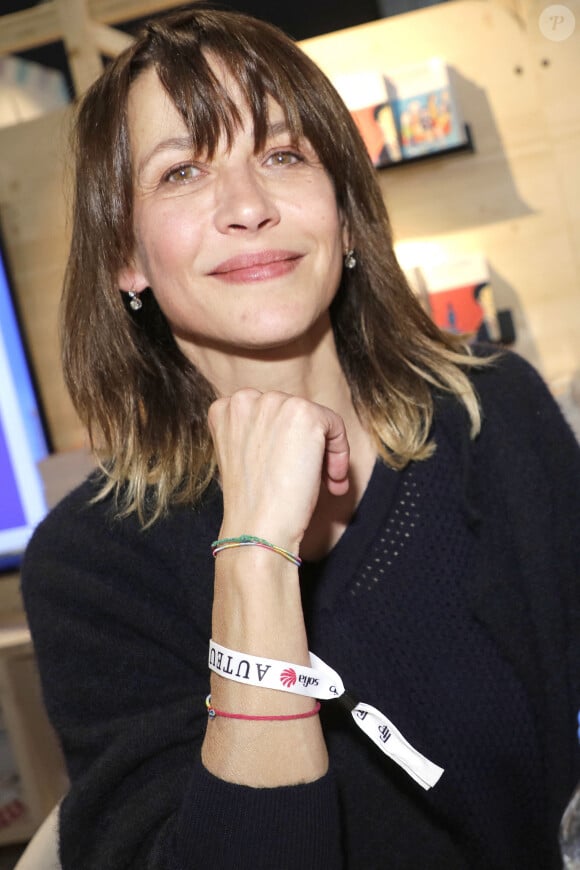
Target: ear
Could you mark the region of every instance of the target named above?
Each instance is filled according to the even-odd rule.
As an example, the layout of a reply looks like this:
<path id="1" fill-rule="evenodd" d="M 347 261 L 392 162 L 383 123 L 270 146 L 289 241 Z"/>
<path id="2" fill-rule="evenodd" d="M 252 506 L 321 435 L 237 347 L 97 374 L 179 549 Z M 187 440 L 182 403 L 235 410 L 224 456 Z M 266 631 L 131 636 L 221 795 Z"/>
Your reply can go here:
<path id="1" fill-rule="evenodd" d="M 149 286 L 149 282 L 143 273 L 135 266 L 122 267 L 118 274 L 118 287 L 124 292 L 134 291 L 139 293 Z"/>

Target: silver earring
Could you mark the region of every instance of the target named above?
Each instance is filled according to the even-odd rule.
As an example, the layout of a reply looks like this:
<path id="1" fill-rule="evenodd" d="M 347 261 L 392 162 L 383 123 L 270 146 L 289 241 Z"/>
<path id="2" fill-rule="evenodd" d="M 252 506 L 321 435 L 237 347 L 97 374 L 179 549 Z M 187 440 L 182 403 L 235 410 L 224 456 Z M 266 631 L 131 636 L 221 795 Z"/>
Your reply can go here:
<path id="1" fill-rule="evenodd" d="M 354 269 L 357 263 L 356 257 L 353 249 L 351 249 L 346 252 L 344 260 L 344 264 L 345 268 L 350 270 Z"/>
<path id="2" fill-rule="evenodd" d="M 141 299 L 138 294 L 133 290 L 128 291 L 129 303 L 130 306 L 133 311 L 139 311 L 142 307 L 143 304 Z"/>

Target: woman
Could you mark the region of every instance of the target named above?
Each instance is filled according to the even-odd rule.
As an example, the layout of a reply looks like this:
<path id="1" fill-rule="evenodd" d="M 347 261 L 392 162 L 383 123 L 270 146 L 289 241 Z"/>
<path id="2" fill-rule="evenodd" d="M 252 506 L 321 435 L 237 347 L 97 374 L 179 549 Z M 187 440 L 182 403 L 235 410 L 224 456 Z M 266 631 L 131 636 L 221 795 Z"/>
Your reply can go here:
<path id="1" fill-rule="evenodd" d="M 152 23 L 110 67 L 82 100 L 77 123 L 77 182 L 71 251 L 64 300 L 64 361 L 68 386 L 100 456 L 101 470 L 62 502 L 36 532 L 23 569 L 23 587 L 50 715 L 62 742 L 72 783 L 61 812 L 61 855 L 64 869 L 172 868 L 474 868 L 557 867 L 557 823 L 580 770 L 573 726 L 578 705 L 578 447 L 542 383 L 517 357 L 472 356 L 461 339 L 438 331 L 413 298 L 393 254 L 389 224 L 368 157 L 347 111 L 322 73 L 279 31 L 250 17 L 196 6 Z M 267 682 L 277 667 L 282 685 Z"/>

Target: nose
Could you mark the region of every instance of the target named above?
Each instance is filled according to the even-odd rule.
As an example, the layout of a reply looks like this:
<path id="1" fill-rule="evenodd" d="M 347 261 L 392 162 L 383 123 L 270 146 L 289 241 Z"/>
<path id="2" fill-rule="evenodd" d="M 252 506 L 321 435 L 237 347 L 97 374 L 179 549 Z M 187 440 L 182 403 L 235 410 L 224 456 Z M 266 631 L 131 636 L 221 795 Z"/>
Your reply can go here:
<path id="1" fill-rule="evenodd" d="M 215 213 L 216 228 L 223 233 L 255 232 L 278 223 L 280 219 L 279 211 L 271 192 L 267 189 L 266 184 L 251 167 L 238 167 L 234 170 L 223 173 L 217 191 L 217 201 Z"/>

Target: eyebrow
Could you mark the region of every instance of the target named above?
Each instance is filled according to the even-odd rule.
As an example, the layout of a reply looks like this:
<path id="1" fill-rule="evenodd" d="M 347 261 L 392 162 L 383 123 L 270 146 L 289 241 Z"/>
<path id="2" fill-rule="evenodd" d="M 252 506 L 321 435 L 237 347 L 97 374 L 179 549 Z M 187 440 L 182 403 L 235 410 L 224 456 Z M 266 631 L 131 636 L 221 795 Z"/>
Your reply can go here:
<path id="1" fill-rule="evenodd" d="M 138 168 L 138 174 L 140 175 L 149 162 L 158 154 L 167 151 L 174 151 L 191 152 L 192 141 L 190 136 L 177 136 L 162 140 L 155 145 L 143 158 L 139 163 Z M 268 124 L 266 134 L 266 138 L 272 138 L 287 132 L 289 129 L 285 119 L 272 124 Z"/>
<path id="2" fill-rule="evenodd" d="M 159 142 L 148 152 L 145 155 L 139 163 L 138 169 L 139 176 L 143 170 L 147 165 L 156 155 L 165 151 L 173 150 L 182 151 L 191 151 L 192 144 L 190 136 L 182 136 L 178 137 L 170 137 Z"/>
<path id="3" fill-rule="evenodd" d="M 273 124 L 268 124 L 267 129 L 267 136 L 272 137 L 284 133 L 289 132 L 289 128 L 287 122 L 284 120 L 282 120 Z"/>

